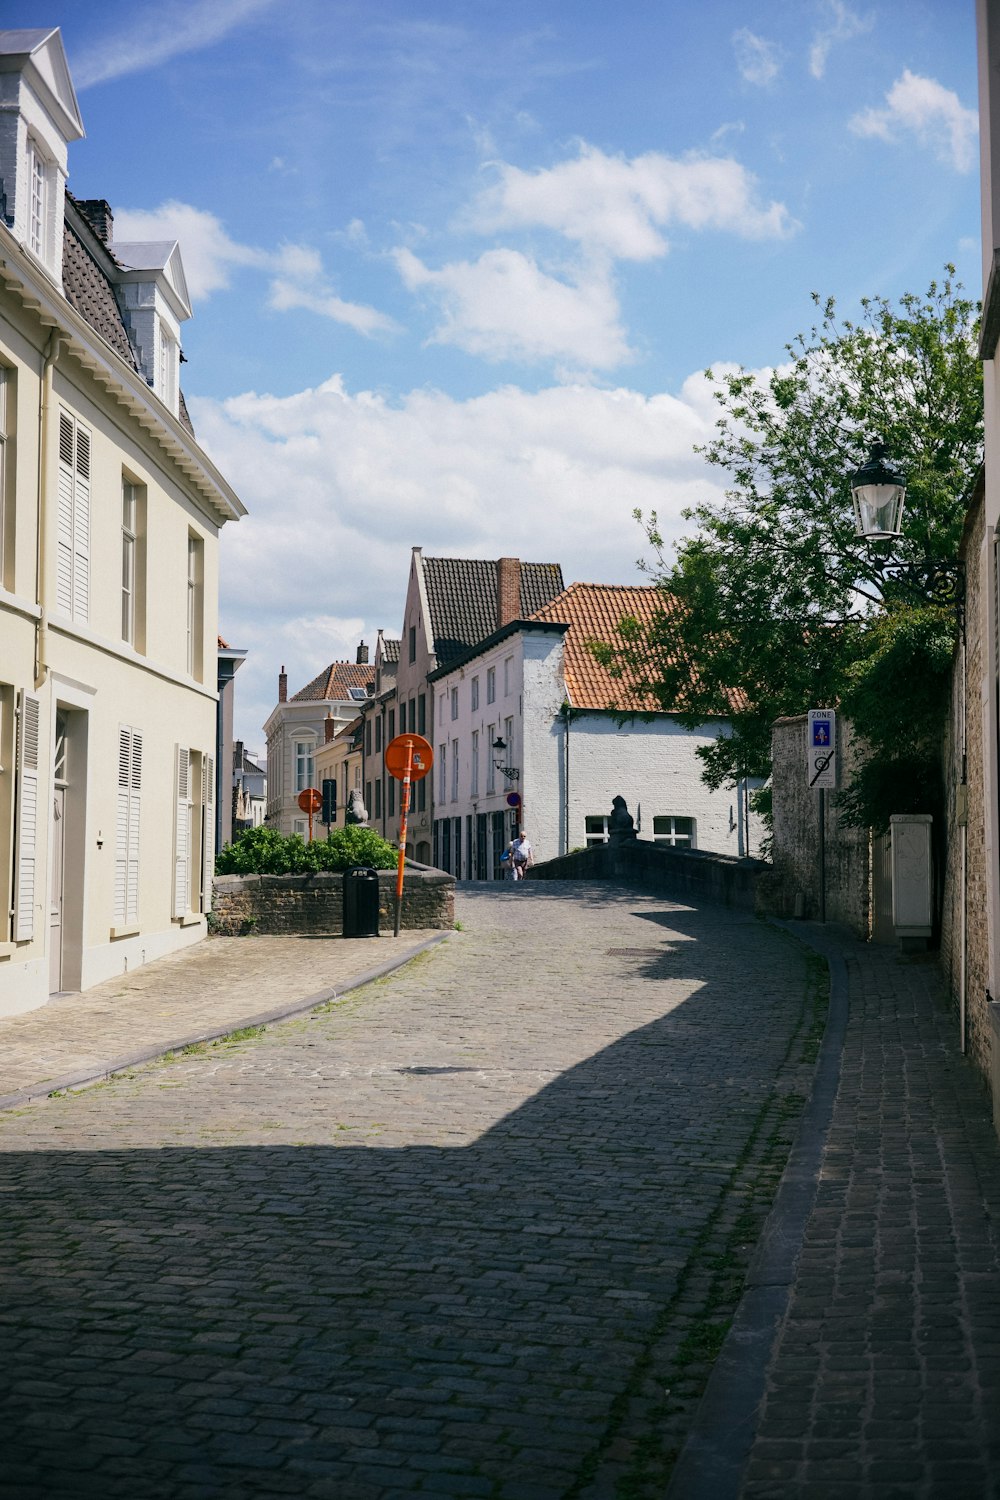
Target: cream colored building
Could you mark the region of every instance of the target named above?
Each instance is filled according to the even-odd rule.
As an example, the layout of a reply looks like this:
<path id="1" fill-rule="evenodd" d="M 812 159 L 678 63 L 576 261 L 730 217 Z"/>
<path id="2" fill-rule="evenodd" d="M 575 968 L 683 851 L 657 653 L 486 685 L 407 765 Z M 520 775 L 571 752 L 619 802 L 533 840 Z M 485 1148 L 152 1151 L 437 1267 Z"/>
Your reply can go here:
<path id="1" fill-rule="evenodd" d="M 336 781 L 336 815 L 331 827 L 342 828 L 346 825 L 345 813 L 349 796 L 352 791 L 361 792 L 363 756 L 362 745 L 363 721 L 360 715 L 338 730 L 331 714 L 323 724 L 328 737 L 316 749 L 314 762 L 316 787 L 321 791 L 325 780 Z M 329 829 L 321 820 L 321 814 L 314 817 L 314 838 L 324 838 Z"/>
<path id="2" fill-rule="evenodd" d="M 195 441 L 179 385 L 181 324 L 191 312 L 177 243 L 143 245 L 115 243 L 111 211 L 102 200 L 75 201 L 66 191 L 68 146 L 84 133 L 59 30 L 0 32 L 0 169 L 8 216 L 0 226 L 0 907 L 0 1015 L 38 1007 L 54 992 L 80 990 L 198 940 L 205 934 L 214 852 L 218 536 L 223 524 L 244 514 L 240 501 Z"/>

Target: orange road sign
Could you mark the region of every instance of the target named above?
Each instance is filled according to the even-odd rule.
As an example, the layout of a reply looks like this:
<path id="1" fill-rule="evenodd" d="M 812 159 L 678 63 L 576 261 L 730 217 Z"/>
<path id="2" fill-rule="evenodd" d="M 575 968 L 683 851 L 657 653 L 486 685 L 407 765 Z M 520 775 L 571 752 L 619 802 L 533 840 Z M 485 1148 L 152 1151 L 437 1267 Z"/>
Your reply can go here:
<path id="1" fill-rule="evenodd" d="M 297 800 L 299 808 L 304 812 L 312 814 L 320 810 L 322 806 L 322 794 L 317 788 L 308 788 L 299 793 Z"/>
<path id="2" fill-rule="evenodd" d="M 407 733 L 398 735 L 387 745 L 384 754 L 384 761 L 387 771 L 397 779 L 402 780 L 408 776 L 413 781 L 422 779 L 431 769 L 434 757 L 431 744 L 422 736 Z"/>

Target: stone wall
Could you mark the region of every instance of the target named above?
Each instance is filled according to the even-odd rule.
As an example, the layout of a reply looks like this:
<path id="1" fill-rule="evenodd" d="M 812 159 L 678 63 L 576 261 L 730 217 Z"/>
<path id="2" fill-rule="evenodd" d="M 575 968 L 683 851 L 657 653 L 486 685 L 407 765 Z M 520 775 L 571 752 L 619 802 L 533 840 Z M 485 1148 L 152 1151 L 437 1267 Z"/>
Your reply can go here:
<path id="1" fill-rule="evenodd" d="M 759 861 L 693 850 L 681 850 L 639 839 L 620 844 L 596 844 L 561 857 L 534 865 L 528 872 L 528 878 L 538 880 L 607 880 L 650 888 L 681 899 L 688 897 L 754 910 L 756 881 L 767 866 Z"/>
<path id="2" fill-rule="evenodd" d="M 948 729 L 945 742 L 946 826 L 946 854 L 941 939 L 941 964 L 957 1008 L 961 1000 L 963 946 L 965 955 L 966 1041 L 970 1057 L 988 1079 L 990 1071 L 991 1046 L 987 994 L 989 982 L 987 857 L 985 835 L 983 709 L 979 685 L 983 679 L 986 618 L 980 564 L 985 534 L 984 496 L 980 485 L 969 509 L 960 554 L 967 564 L 966 639 L 964 673 L 961 646 L 956 651 Z M 965 887 L 965 929 L 963 933 L 963 882 Z M 963 793 L 963 753 L 966 786 Z"/>
<path id="3" fill-rule="evenodd" d="M 343 935 L 343 873 L 317 873 L 305 875 L 241 875 L 219 876 L 214 880 L 212 929 L 225 936 L 245 933 L 274 934 Z M 400 927 L 407 929 L 451 929 L 454 925 L 454 878 L 444 872 L 407 862 Z M 379 931 L 392 933 L 394 925 L 396 870 L 379 871 Z"/>
<path id="4" fill-rule="evenodd" d="M 820 915 L 820 851 L 819 792 L 807 786 L 807 715 L 776 720 L 772 733 L 773 836 L 771 868 L 759 884 L 758 909 L 774 914 L 816 920 Z M 838 791 L 824 793 L 825 877 L 825 920 L 846 926 L 859 937 L 868 938 L 870 927 L 870 840 L 868 830 L 841 827 Z M 838 716 L 837 731 L 838 781 L 844 787 L 857 761 L 849 724 Z"/>

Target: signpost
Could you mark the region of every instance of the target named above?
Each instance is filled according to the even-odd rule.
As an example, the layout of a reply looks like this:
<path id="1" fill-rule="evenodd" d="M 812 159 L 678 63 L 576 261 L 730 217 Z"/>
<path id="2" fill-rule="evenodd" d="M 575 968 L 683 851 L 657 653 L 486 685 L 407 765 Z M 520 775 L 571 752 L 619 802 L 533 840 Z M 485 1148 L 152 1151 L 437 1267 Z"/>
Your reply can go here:
<path id="1" fill-rule="evenodd" d="M 809 711 L 807 739 L 807 780 L 809 786 L 817 788 L 819 793 L 819 914 L 821 923 L 825 921 L 825 790 L 837 788 L 836 737 L 836 714 L 834 709 L 814 709 Z"/>
<path id="2" fill-rule="evenodd" d="M 315 788 L 307 788 L 298 794 L 297 800 L 299 808 L 304 812 L 308 814 L 309 822 L 308 828 L 309 842 L 313 842 L 313 815 L 320 810 L 323 804 L 323 798 L 321 792 Z"/>
<path id="3" fill-rule="evenodd" d="M 401 814 L 398 853 L 394 931 L 394 936 L 399 937 L 401 917 L 407 824 L 411 784 L 427 775 L 433 765 L 433 748 L 423 736 L 407 733 L 396 736 L 385 748 L 384 757 L 385 768 L 392 776 L 401 781 Z"/>

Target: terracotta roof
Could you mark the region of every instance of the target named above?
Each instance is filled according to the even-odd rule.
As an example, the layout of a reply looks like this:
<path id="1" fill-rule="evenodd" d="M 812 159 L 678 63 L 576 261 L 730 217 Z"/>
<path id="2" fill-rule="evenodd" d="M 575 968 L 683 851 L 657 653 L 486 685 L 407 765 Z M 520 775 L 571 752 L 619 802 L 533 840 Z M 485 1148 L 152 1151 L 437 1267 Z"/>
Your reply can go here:
<path id="1" fill-rule="evenodd" d="M 613 677 L 608 669 L 599 663 L 588 648 L 587 642 L 598 641 L 614 645 L 622 643 L 618 628 L 621 619 L 630 618 L 647 627 L 664 611 L 668 615 L 677 608 L 671 597 L 655 586 L 623 586 L 575 583 L 534 614 L 535 619 L 569 623 L 570 628 L 564 639 L 564 675 L 570 703 L 574 708 L 632 710 L 644 712 L 663 711 L 662 705 L 651 695 L 636 693 L 625 679 Z"/>
<path id="2" fill-rule="evenodd" d="M 497 561 L 426 557 L 422 559 L 433 637 L 433 647 L 440 666 L 497 630 Z M 525 618 L 532 616 L 563 591 L 562 569 L 558 564 L 522 563 L 520 567 L 520 615 Z"/>
<path id="3" fill-rule="evenodd" d="M 343 662 L 333 662 L 291 698 L 291 702 L 314 701 L 353 701 L 350 689 L 355 688 L 369 692 L 373 691 L 372 665 Z"/>

